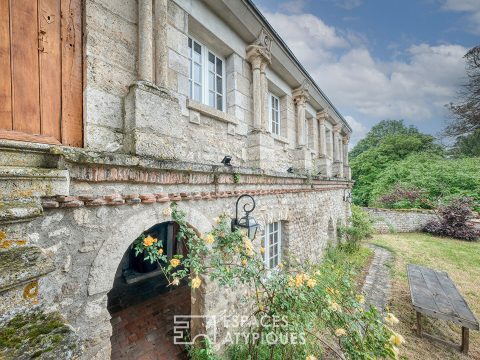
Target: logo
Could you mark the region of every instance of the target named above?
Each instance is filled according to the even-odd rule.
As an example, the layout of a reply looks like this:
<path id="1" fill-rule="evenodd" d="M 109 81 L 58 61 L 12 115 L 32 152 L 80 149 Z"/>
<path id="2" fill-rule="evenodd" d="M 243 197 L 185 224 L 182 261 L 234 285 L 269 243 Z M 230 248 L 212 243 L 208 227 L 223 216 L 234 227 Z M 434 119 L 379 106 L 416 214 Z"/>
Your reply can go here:
<path id="1" fill-rule="evenodd" d="M 215 315 L 174 315 L 174 344 L 179 345 L 192 345 L 199 340 L 207 340 L 211 343 L 216 343 L 217 324 L 217 320 Z M 199 333 L 192 337 L 191 334 L 191 326 L 196 322 L 203 322 L 203 324 L 207 334 L 203 333 Z"/>

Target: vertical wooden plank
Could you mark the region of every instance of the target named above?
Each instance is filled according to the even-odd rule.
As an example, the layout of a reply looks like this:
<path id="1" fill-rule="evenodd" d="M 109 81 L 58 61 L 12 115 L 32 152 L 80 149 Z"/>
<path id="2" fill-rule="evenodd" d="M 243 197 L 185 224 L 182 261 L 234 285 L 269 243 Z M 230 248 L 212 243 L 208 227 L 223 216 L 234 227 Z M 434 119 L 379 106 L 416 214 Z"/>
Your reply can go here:
<path id="1" fill-rule="evenodd" d="M 39 79 L 38 46 L 37 1 L 31 0 L 15 0 L 11 2 L 11 32 L 12 70 L 13 124 L 13 130 L 24 132 L 31 134 L 40 134 Z"/>
<path id="2" fill-rule="evenodd" d="M 82 0 L 61 0 L 61 7 L 62 21 L 61 26 L 62 44 L 62 143 L 65 145 L 81 147 L 83 144 L 83 118 L 82 114 L 83 104 L 83 84 L 82 51 Z"/>
<path id="3" fill-rule="evenodd" d="M 469 329 L 465 327 L 462 327 L 462 340 L 461 351 L 466 355 L 468 355 L 469 349 Z"/>
<path id="4" fill-rule="evenodd" d="M 417 311 L 416 314 L 416 319 L 417 331 L 417 335 L 420 337 L 422 337 L 422 317 L 421 313 Z"/>
<path id="5" fill-rule="evenodd" d="M 61 113 L 61 92 L 62 88 L 61 77 L 61 42 L 60 35 L 61 27 L 60 0 L 38 0 L 39 47 L 40 99 L 41 123 L 41 134 L 53 137 L 60 141 L 61 139 L 61 129 L 60 125 Z"/>
<path id="6" fill-rule="evenodd" d="M 13 126 L 12 119 L 12 108 L 11 85 L 10 39 L 10 21 L 9 0 L 0 0 L 0 129 L 7 130 L 12 130 Z"/>

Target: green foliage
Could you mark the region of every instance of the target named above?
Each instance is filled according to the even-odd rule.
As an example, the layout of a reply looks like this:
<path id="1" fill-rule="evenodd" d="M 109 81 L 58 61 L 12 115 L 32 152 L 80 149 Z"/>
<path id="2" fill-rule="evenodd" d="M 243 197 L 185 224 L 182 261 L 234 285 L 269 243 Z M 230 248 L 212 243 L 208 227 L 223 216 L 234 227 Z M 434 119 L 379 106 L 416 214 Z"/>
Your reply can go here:
<path id="1" fill-rule="evenodd" d="M 452 154 L 457 157 L 467 156 L 468 157 L 480 157 L 480 128 L 470 134 L 463 136 L 457 137 L 455 144 L 452 150 Z"/>
<path id="2" fill-rule="evenodd" d="M 418 133 L 406 134 L 388 135 L 381 140 L 377 146 L 370 148 L 359 155 L 350 162 L 352 170 L 352 176 L 356 183 L 352 192 L 354 202 L 359 205 L 367 206 L 373 202 L 373 189 L 380 175 L 390 168 L 394 168 L 396 163 L 415 153 L 424 152 L 431 154 L 442 154 L 443 150 L 439 145 L 435 144 L 435 138 L 429 135 L 422 134 Z"/>
<path id="3" fill-rule="evenodd" d="M 377 146 L 386 136 L 393 135 L 398 135 L 402 134 L 407 135 L 419 134 L 418 130 L 415 127 L 411 126 L 408 127 L 404 125 L 403 120 L 383 120 L 371 128 L 366 137 L 359 141 L 355 146 L 349 153 L 349 158 L 353 159 L 362 153 L 372 148 Z"/>
<path id="4" fill-rule="evenodd" d="M 447 202 L 455 198 L 462 197 L 468 197 L 474 199 L 476 205 L 473 205 L 477 211 L 480 210 L 480 158 L 448 159 L 428 153 L 423 153 L 419 154 L 413 154 L 402 161 L 396 162 L 394 166 L 389 166 L 376 176 L 375 182 L 371 184 L 370 192 L 369 203 L 375 205 L 377 200 L 382 196 L 391 192 L 396 186 L 400 185 L 410 188 L 415 187 L 423 190 L 423 196 L 431 203 L 436 204 L 440 200 Z M 405 207 L 415 206 L 416 205 L 407 203 Z"/>
<path id="5" fill-rule="evenodd" d="M 232 175 L 233 181 L 236 185 L 237 184 L 240 182 L 240 175 L 236 173 L 235 173 Z"/>
<path id="6" fill-rule="evenodd" d="M 357 294 L 355 281 L 369 253 L 366 249 L 348 253 L 341 249 L 327 249 L 325 259 L 320 265 L 310 263 L 306 258 L 287 257 L 288 264 L 272 269 L 266 268 L 261 245 L 251 241 L 246 235 L 239 231 L 230 232 L 230 219 L 224 215 L 220 216 L 215 227 L 207 234 L 197 234 L 188 228 L 184 214 L 173 204 L 172 216 L 181 228 L 177 240 L 185 239 L 188 250 L 186 257 L 178 260 L 181 264 L 172 265 L 173 258 L 168 263 L 161 253 L 152 251 L 171 286 L 177 285 L 181 279 L 190 279 L 191 288 L 198 288 L 206 277 L 220 285 L 236 291 L 243 288 L 242 307 L 249 310 L 248 319 L 255 320 L 238 328 L 241 335 L 248 335 L 244 343 L 231 342 L 230 359 L 304 359 L 308 356 L 320 357 L 325 353 L 337 353 L 339 348 L 350 359 L 394 358 L 397 351 L 390 338 L 396 334 L 383 323 L 381 315 L 376 309 L 365 309 L 363 296 Z M 216 359 L 216 355 L 209 343 L 192 348 L 192 358 L 210 360 Z M 142 252 L 158 243 L 140 238 L 136 244 Z M 365 226 L 365 216 L 356 211 L 351 224 Z M 287 339 L 271 343 L 268 336 L 254 336 L 271 334 L 278 339 Z M 355 231 L 354 236 L 361 236 Z M 293 341 L 293 334 L 298 341 Z"/>
<path id="7" fill-rule="evenodd" d="M 373 225 L 371 220 L 368 214 L 360 207 L 356 205 L 352 205 L 352 215 L 350 221 L 348 225 L 343 227 L 339 227 L 339 233 L 341 238 L 346 240 L 342 246 L 349 252 L 355 251 L 359 249 L 360 243 L 363 240 L 371 236 L 373 232 Z"/>

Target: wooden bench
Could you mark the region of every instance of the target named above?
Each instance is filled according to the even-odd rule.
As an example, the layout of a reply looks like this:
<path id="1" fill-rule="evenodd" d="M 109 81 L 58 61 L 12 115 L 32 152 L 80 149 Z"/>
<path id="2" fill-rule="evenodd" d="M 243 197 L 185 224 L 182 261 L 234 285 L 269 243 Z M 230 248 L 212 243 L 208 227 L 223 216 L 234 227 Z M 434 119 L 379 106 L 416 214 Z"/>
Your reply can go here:
<path id="1" fill-rule="evenodd" d="M 416 312 L 417 334 L 448 345 L 453 347 L 467 355 L 469 347 L 469 329 L 476 330 L 480 329 L 478 321 L 466 302 L 446 272 L 437 271 L 417 265 L 409 264 L 407 268 L 408 279 L 413 307 Z M 443 320 L 452 321 L 462 327 L 462 341 L 461 346 L 452 343 L 438 338 L 426 333 L 422 332 L 422 326 L 421 322 L 422 314 Z"/>

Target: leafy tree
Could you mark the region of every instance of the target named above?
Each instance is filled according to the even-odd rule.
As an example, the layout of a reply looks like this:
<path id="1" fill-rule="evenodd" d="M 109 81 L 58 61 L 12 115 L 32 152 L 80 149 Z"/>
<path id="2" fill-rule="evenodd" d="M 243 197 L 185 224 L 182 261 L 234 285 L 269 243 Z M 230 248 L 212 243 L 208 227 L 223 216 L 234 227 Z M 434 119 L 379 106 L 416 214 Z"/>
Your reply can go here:
<path id="1" fill-rule="evenodd" d="M 378 145 L 363 152 L 351 161 L 352 176 L 356 183 L 353 189 L 353 197 L 356 204 L 366 206 L 372 203 L 373 199 L 372 191 L 378 178 L 386 169 L 394 167 L 395 163 L 414 153 L 425 152 L 432 154 L 442 154 L 443 150 L 439 145 L 435 144 L 435 138 L 429 135 L 421 134 L 416 131 L 409 134 L 404 134 L 388 135 L 381 140 Z"/>
<path id="2" fill-rule="evenodd" d="M 394 164 L 395 165 L 384 169 L 376 178 L 371 187 L 371 197 L 373 205 L 379 204 L 379 200 L 386 195 L 394 193 L 398 185 L 408 189 L 422 189 L 422 198 L 436 205 L 440 199 L 446 202 L 459 197 L 468 197 L 473 199 L 477 203 L 473 205 L 477 211 L 480 210 L 480 158 L 472 158 L 450 159 L 429 153 L 423 153 L 419 154 L 412 154 L 405 159 Z M 412 207 L 417 205 L 413 203 L 405 203 L 405 207 Z M 421 202 L 425 205 L 425 200 Z"/>
<path id="3" fill-rule="evenodd" d="M 455 144 L 452 150 L 452 155 L 459 157 L 464 156 L 475 157 L 480 157 L 480 128 L 468 135 L 457 137 Z"/>
<path id="4" fill-rule="evenodd" d="M 405 126 L 402 120 L 383 120 L 371 128 L 371 130 L 367 133 L 366 137 L 359 141 L 355 146 L 350 152 L 349 155 L 350 159 L 353 159 L 362 153 L 378 145 L 385 137 L 390 135 L 407 134 L 419 134 L 418 130 L 413 126 Z"/>
<path id="5" fill-rule="evenodd" d="M 452 136 L 454 137 L 469 134 L 480 128 L 480 46 L 476 46 L 467 52 L 467 53 L 464 57 L 466 60 L 466 69 L 468 81 L 464 86 L 461 93 L 462 101 L 457 104 L 450 103 L 449 107 L 453 115 L 454 119 L 447 127 L 444 132 L 448 136 Z"/>

